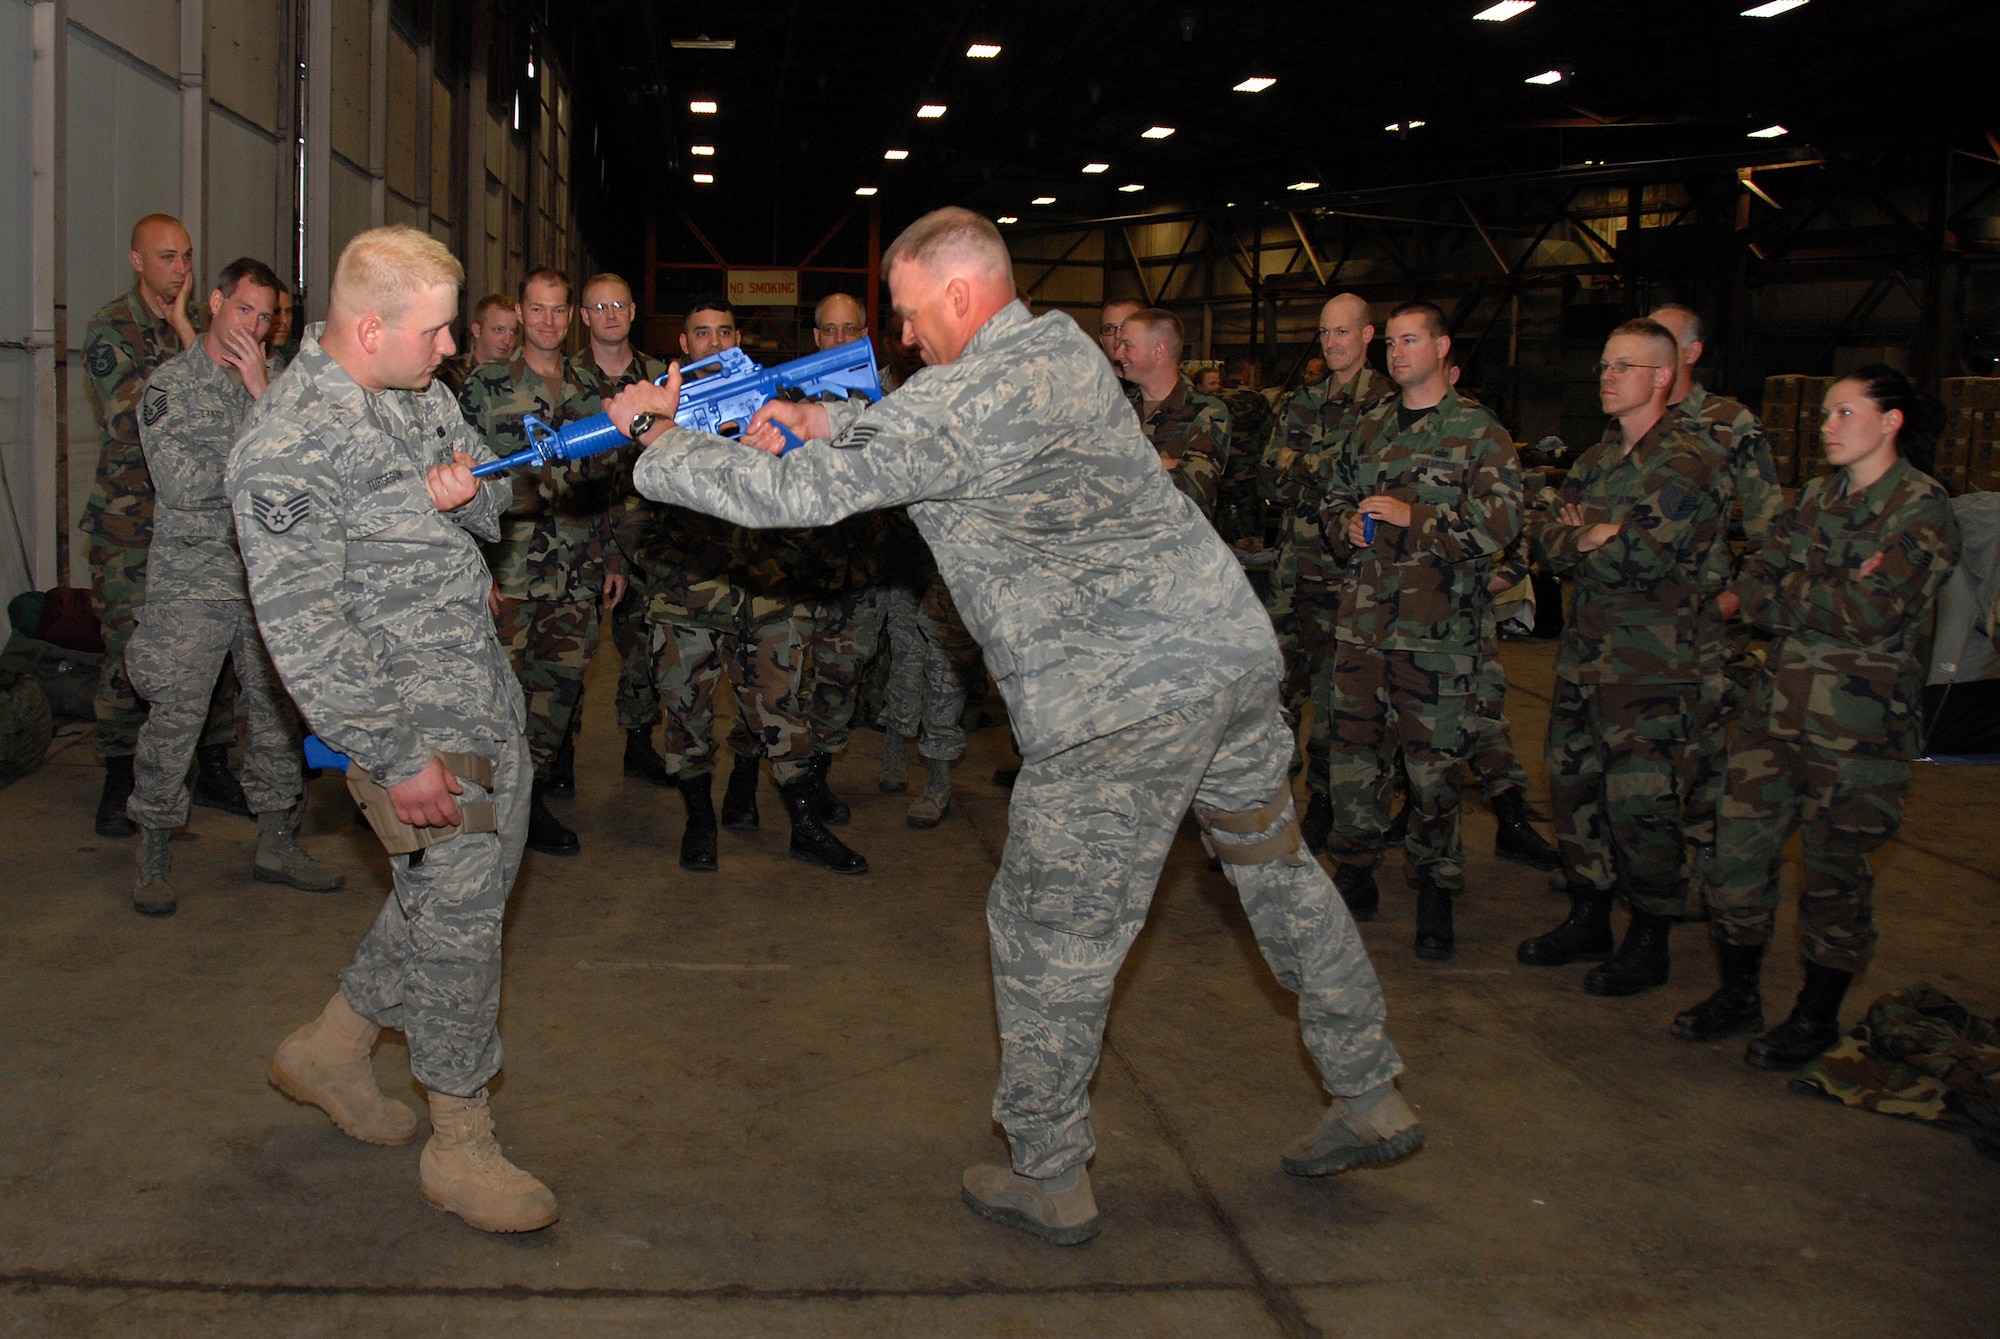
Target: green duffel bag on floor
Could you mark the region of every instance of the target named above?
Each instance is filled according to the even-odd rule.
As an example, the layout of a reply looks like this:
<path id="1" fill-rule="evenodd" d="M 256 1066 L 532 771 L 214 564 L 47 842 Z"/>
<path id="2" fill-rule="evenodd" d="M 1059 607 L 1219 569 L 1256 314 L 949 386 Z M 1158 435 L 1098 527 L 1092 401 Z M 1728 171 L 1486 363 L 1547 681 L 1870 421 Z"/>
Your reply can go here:
<path id="1" fill-rule="evenodd" d="M 14 778 L 33 772 L 41 766 L 54 736 L 54 722 L 48 699 L 36 678 L 16 671 L 0 669 L 0 778 Z"/>
<path id="2" fill-rule="evenodd" d="M 104 654 L 73 650 L 21 634 L 17 630 L 0 651 L 0 669 L 26 674 L 40 683 L 47 700 L 47 705 L 57 717 L 90 721 L 95 719 L 94 699 L 104 660 Z"/>

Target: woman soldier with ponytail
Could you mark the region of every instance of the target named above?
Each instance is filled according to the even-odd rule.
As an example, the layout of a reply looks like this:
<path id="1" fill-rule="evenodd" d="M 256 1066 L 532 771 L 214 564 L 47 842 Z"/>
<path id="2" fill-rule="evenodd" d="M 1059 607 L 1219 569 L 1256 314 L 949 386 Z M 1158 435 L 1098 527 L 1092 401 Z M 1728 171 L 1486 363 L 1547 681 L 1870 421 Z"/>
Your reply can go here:
<path id="1" fill-rule="evenodd" d="M 1929 475 L 1944 410 L 1893 367 L 1872 363 L 1836 381 L 1824 396 L 1822 438 L 1832 472 L 1811 481 L 1733 586 L 1717 597 L 1725 617 L 1746 619 L 1772 638 L 1760 679 L 1731 748 L 1727 792 L 1720 809 L 1718 851 L 1707 888 L 1720 962 L 1721 989 L 1675 1018 L 1674 1035 L 1701 1042 L 1764 1030 L 1759 970 L 1774 929 L 1782 848 L 1795 828 L 1802 833 L 1805 878 L 1799 910 L 1807 979 L 1789 1018 L 1749 1043 L 1744 1059 L 1758 1068 L 1794 1069 L 1838 1040 L 1840 1004 L 1854 975 L 1866 966 L 1875 943 L 1869 856 L 1902 822 L 1910 761 L 1918 748 L 1924 663 L 1936 597 L 1958 557 L 1960 538 L 1945 489 Z"/>

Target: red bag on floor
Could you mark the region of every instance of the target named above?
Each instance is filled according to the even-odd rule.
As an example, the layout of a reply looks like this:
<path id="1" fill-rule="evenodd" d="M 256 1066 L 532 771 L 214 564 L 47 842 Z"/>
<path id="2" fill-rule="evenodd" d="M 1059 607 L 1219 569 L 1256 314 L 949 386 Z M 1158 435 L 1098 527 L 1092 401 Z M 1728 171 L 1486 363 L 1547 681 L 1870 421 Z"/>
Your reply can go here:
<path id="1" fill-rule="evenodd" d="M 35 634 L 38 639 L 68 650 L 100 654 L 105 650 L 101 629 L 92 608 L 90 592 L 85 589 L 60 587 L 47 591 Z"/>

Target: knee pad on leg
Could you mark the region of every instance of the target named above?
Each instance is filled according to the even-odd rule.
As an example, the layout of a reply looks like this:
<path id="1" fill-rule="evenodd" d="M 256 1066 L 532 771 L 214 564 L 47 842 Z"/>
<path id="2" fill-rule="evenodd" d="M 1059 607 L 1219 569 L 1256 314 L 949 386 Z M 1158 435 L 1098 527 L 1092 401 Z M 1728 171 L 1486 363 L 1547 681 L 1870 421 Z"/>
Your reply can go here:
<path id="1" fill-rule="evenodd" d="M 1309 861 L 1293 808 L 1292 798 L 1288 789 L 1268 804 L 1247 810 L 1226 811 L 1198 804 L 1192 810 L 1202 829 L 1202 841 L 1206 852 L 1226 865 L 1256 865 L 1282 858 L 1289 866 L 1302 867 Z M 1243 842 L 1221 842 L 1212 837 L 1217 832 L 1255 839 Z"/>

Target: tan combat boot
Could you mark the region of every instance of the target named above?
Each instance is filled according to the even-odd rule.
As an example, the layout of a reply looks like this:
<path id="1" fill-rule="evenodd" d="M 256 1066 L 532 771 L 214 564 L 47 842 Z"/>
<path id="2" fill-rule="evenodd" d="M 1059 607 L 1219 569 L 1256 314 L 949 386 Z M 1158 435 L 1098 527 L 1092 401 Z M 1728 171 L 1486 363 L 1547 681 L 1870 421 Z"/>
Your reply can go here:
<path id="1" fill-rule="evenodd" d="M 171 829 L 148 829 L 142 829 L 133 897 L 135 911 L 152 918 L 173 915 L 177 907 L 177 893 L 169 878 Z"/>
<path id="2" fill-rule="evenodd" d="M 962 1180 L 962 1200 L 975 1214 L 990 1221 L 1015 1228 L 1057 1245 L 1081 1244 L 1099 1235 L 1100 1222 L 1086 1168 L 1079 1164 L 1051 1178 L 1038 1179 L 1022 1176 L 1003 1166 L 981 1165 L 968 1169 Z"/>
<path id="3" fill-rule="evenodd" d="M 340 889 L 344 884 L 344 875 L 313 858 L 295 841 L 294 812 L 288 809 L 258 813 L 258 839 L 253 865 L 253 877 L 259 881 L 284 884 L 309 892 L 328 892 Z"/>
<path id="4" fill-rule="evenodd" d="M 485 1089 L 472 1097 L 462 1098 L 431 1091 L 428 1096 L 433 1133 L 422 1152 L 420 1190 L 424 1200 L 437 1208 L 453 1213 L 478 1230 L 499 1233 L 536 1231 L 558 1220 L 556 1197 L 543 1183 L 505 1159 L 495 1137 Z"/>
<path id="5" fill-rule="evenodd" d="M 1295 1176 L 1329 1175 L 1356 1167 L 1392 1162 L 1421 1148 L 1427 1133 L 1392 1082 L 1352 1098 L 1335 1098 L 1315 1126 L 1285 1151 L 1281 1160 L 1284 1171 Z"/>
<path id="6" fill-rule="evenodd" d="M 416 1115 L 406 1106 L 383 1095 L 377 1086 L 369 1056 L 379 1028 L 348 1006 L 343 993 L 337 990 L 320 1015 L 284 1040 L 270 1064 L 267 1077 L 271 1083 L 292 1100 L 321 1108 L 342 1132 L 358 1140 L 381 1145 L 399 1145 L 410 1141 L 416 1130 Z"/>

